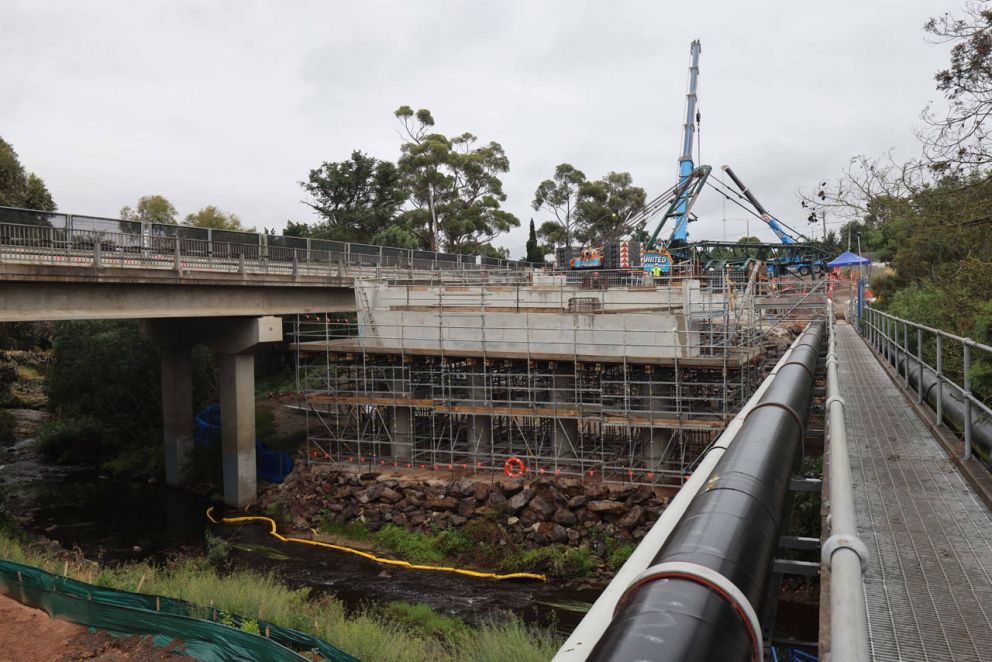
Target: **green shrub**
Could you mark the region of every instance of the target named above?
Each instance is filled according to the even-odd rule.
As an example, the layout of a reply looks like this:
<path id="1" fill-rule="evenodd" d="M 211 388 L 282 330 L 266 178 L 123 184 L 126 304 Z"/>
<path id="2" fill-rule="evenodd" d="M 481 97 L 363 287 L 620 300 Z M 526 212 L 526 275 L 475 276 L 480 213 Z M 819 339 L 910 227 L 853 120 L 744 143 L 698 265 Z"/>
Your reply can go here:
<path id="1" fill-rule="evenodd" d="M 230 543 L 225 539 L 214 535 L 207 529 L 205 533 L 207 557 L 208 562 L 214 566 L 219 566 L 226 562 L 229 556 L 231 547 Z"/>
<path id="2" fill-rule="evenodd" d="M 59 464 L 94 463 L 105 459 L 107 448 L 103 424 L 95 418 L 88 416 L 66 417 L 47 421 L 40 426 L 37 447 L 41 456 L 47 461 Z"/>

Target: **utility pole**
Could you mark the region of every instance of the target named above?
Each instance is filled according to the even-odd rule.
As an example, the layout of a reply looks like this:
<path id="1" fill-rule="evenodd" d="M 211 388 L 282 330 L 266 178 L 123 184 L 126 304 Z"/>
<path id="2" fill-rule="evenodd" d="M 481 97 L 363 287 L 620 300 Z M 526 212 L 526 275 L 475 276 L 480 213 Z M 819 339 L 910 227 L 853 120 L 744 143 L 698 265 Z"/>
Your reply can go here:
<path id="1" fill-rule="evenodd" d="M 827 214 L 824 208 L 821 212 L 823 227 L 823 238 L 826 242 L 827 234 Z"/>

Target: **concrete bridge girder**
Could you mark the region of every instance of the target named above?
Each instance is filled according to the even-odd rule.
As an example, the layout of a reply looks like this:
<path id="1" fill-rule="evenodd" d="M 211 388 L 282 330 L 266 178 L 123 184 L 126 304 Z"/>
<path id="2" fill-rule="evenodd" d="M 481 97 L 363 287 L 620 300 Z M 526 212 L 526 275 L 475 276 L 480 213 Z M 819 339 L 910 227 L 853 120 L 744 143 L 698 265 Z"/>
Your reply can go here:
<path id="1" fill-rule="evenodd" d="M 197 344 L 206 344 L 218 354 L 220 374 L 221 425 L 224 489 L 224 500 L 229 505 L 240 508 L 254 502 L 257 492 L 255 446 L 254 370 L 254 351 L 264 344 L 282 340 L 282 323 L 278 317 L 261 317 L 166 319 L 141 320 L 142 334 L 162 349 L 163 426 L 167 485 L 180 486 L 188 480 L 190 456 L 193 444 L 192 347 Z"/>

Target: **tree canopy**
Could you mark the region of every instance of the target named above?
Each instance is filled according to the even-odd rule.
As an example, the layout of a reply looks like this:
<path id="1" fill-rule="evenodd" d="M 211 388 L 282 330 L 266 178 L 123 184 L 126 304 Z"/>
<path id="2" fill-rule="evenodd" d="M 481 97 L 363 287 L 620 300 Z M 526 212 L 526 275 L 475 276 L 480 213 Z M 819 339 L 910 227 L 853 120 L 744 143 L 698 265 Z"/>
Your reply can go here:
<path id="1" fill-rule="evenodd" d="M 506 198 L 500 176 L 509 171 L 509 161 L 501 145 L 493 141 L 477 147 L 477 137 L 468 132 L 452 137 L 433 131 L 435 121 L 429 110 L 421 109 L 415 112 L 408 106 L 402 106 L 393 113 L 403 128 L 404 139 L 398 164 L 403 184 L 408 193 L 407 207 L 398 220 L 402 226 L 416 236 L 426 249 L 465 253 L 482 251 L 497 236 L 519 225 L 519 219 L 499 207 Z"/>
<path id="2" fill-rule="evenodd" d="M 120 211 L 121 219 L 127 221 L 143 222 L 167 224 L 176 224 L 178 214 L 176 209 L 168 199 L 160 195 L 145 195 L 140 198 L 134 208 L 127 206 L 122 207 Z"/>
<path id="3" fill-rule="evenodd" d="M 0 206 L 7 206 L 46 211 L 55 211 L 57 207 L 54 200 L 41 177 L 26 171 L 20 162 L 16 150 L 0 136 Z"/>
<path id="4" fill-rule="evenodd" d="M 610 172 L 599 180 L 586 182 L 580 186 L 576 213 L 576 217 L 580 238 L 586 244 L 619 241 L 628 235 L 630 231 L 628 223 L 632 217 L 643 209 L 647 197 L 644 189 L 633 185 L 631 175 L 627 172 Z"/>
<path id="5" fill-rule="evenodd" d="M 567 162 L 558 165 L 552 178 L 543 180 L 535 191 L 532 206 L 535 211 L 543 211 L 552 215 L 555 219 L 543 222 L 538 230 L 538 235 L 553 246 L 570 246 L 577 239 L 576 214 L 579 200 L 580 190 L 587 181 L 585 174 Z"/>
<path id="6" fill-rule="evenodd" d="M 195 227 L 219 230 L 250 232 L 255 232 L 255 228 L 247 228 L 243 226 L 240 219 L 236 214 L 224 212 L 215 206 L 209 205 L 194 213 L 188 214 L 183 221 L 183 225 Z"/>
<path id="7" fill-rule="evenodd" d="M 320 167 L 310 171 L 308 179 L 300 184 L 311 198 L 304 202 L 321 216 L 321 221 L 314 225 L 292 224 L 285 234 L 360 243 L 387 243 L 406 246 L 417 243 L 413 236 L 392 225 L 408 194 L 401 184 L 401 177 L 397 167 L 393 162 L 379 160 L 356 149 L 349 160 L 337 162 L 323 162 Z"/>

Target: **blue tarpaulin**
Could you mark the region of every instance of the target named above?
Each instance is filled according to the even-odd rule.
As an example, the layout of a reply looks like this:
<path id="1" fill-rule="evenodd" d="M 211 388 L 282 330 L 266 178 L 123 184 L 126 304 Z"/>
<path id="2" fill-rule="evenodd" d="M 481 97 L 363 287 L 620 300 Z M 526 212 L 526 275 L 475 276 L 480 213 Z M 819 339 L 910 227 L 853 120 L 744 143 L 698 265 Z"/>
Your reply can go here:
<path id="1" fill-rule="evenodd" d="M 256 437 L 256 464 L 258 477 L 269 482 L 282 483 L 286 476 L 292 471 L 293 461 L 289 453 L 282 451 L 274 451 L 267 448 Z M 195 426 L 194 438 L 197 443 L 212 446 L 219 444 L 221 439 L 221 428 L 220 409 L 219 405 L 210 405 L 195 416 Z"/>
<path id="2" fill-rule="evenodd" d="M 870 260 L 866 258 L 848 251 L 846 251 L 827 264 L 829 268 L 854 266 L 871 264 Z"/>

